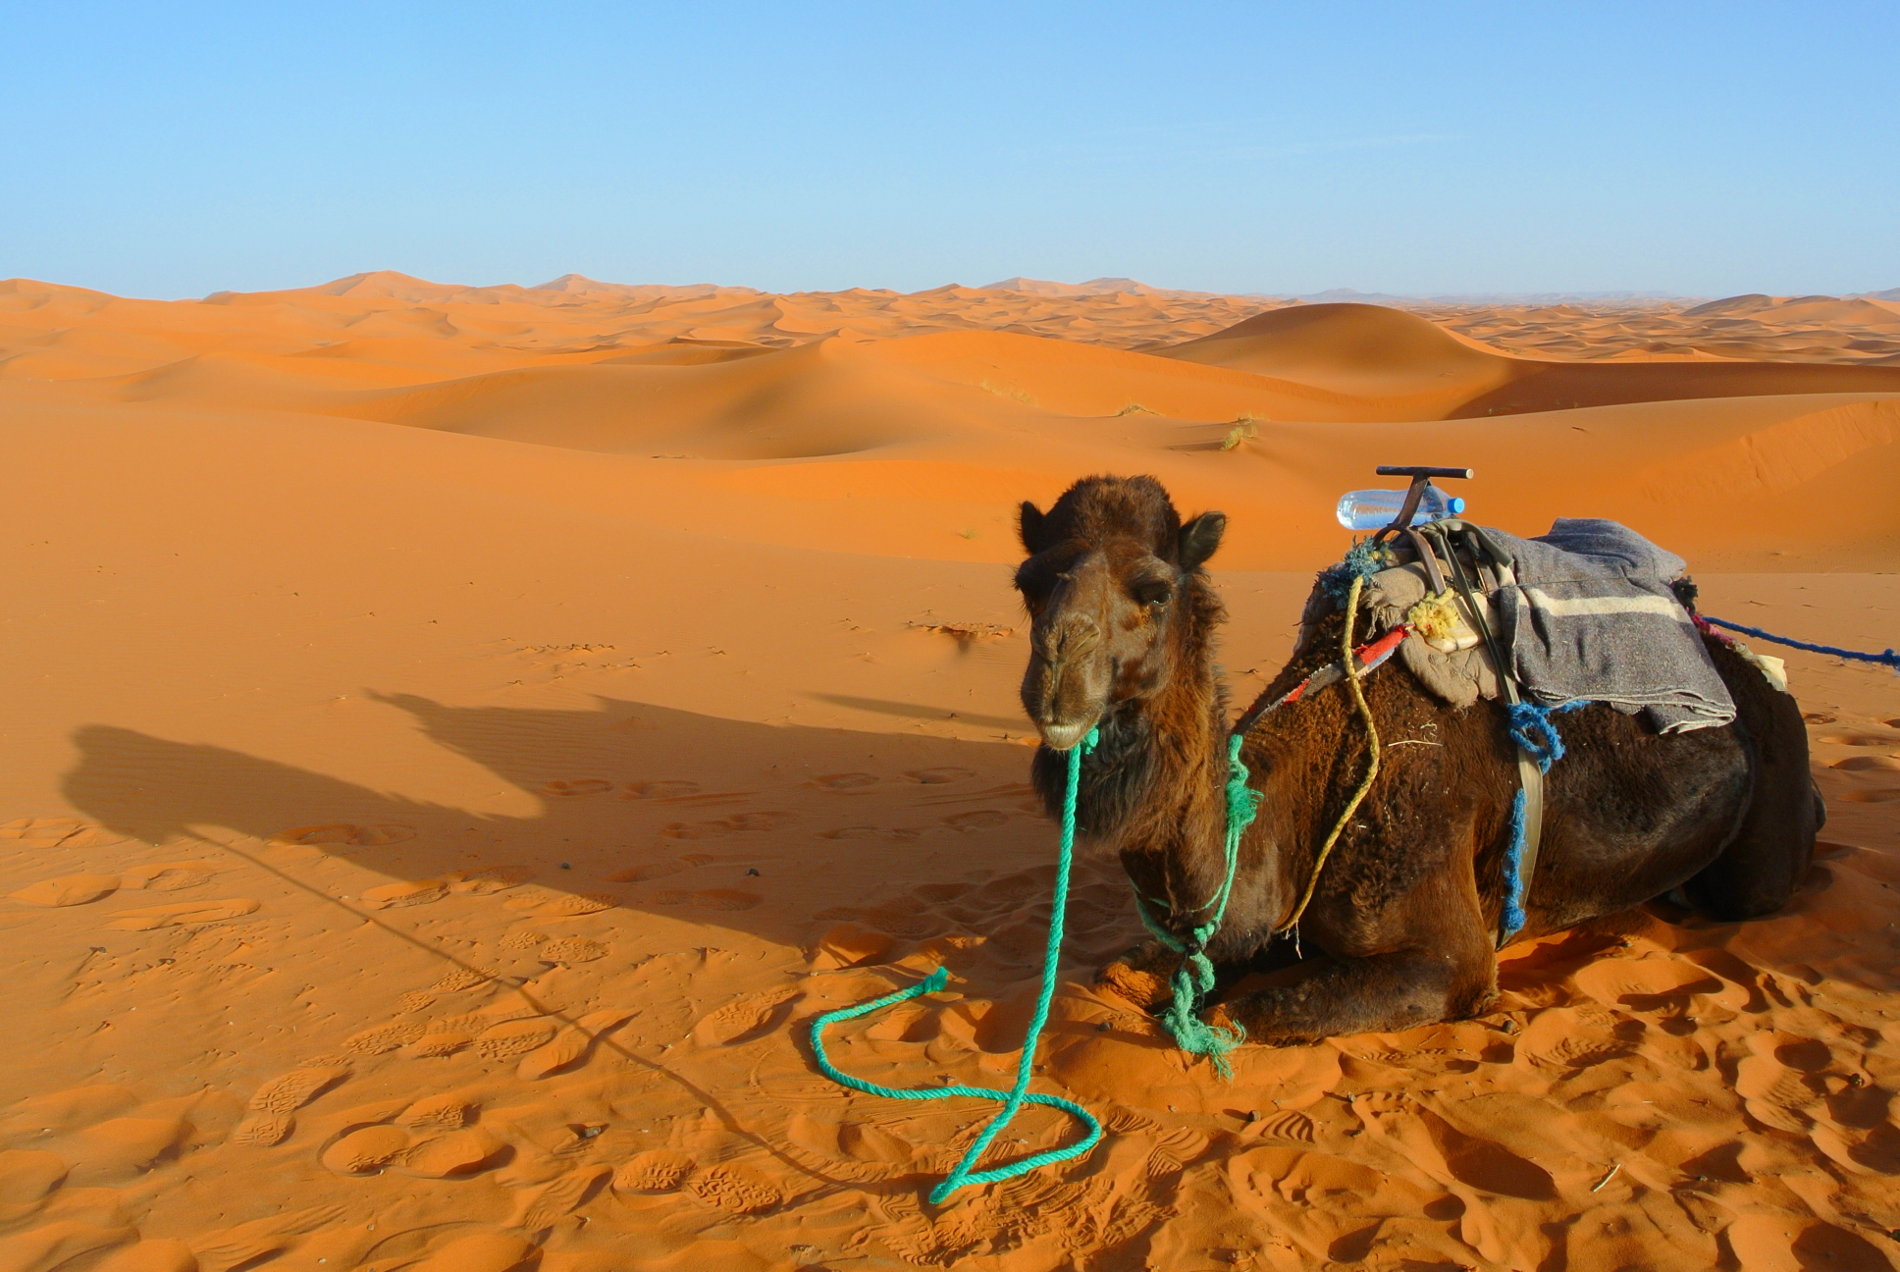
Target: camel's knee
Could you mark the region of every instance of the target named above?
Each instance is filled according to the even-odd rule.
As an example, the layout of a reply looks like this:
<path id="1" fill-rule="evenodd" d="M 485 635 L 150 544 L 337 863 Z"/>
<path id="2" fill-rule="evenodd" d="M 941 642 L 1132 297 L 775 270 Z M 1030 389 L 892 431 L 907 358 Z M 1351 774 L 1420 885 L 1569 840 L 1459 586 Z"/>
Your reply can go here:
<path id="1" fill-rule="evenodd" d="M 1296 984 L 1265 989 L 1224 1003 L 1208 1013 L 1209 1024 L 1237 1023 L 1244 1028 L 1250 1041 L 1279 1045 L 1313 1042 L 1329 1036 L 1376 1031 L 1391 1031 L 1470 1016 L 1484 1010 L 1495 998 L 1495 961 L 1487 948 L 1481 955 L 1458 956 L 1426 951 L 1409 951 L 1352 959 L 1333 960 Z"/>
<path id="2" fill-rule="evenodd" d="M 1151 938 L 1132 948 L 1100 969 L 1094 979 L 1097 987 L 1125 999 L 1144 1011 L 1152 1011 L 1167 1004 L 1172 998 L 1171 977 L 1172 969 L 1179 956 Z"/>

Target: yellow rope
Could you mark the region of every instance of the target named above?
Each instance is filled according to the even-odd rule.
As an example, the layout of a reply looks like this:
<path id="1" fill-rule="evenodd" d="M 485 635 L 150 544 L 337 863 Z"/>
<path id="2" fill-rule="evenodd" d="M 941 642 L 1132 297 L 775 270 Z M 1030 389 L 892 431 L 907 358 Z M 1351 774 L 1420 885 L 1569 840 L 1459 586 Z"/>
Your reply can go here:
<path id="1" fill-rule="evenodd" d="M 1361 686 L 1361 669 L 1354 654 L 1353 642 L 1357 607 L 1364 580 L 1362 575 L 1354 574 L 1345 604 L 1345 616 L 1342 634 L 1342 648 L 1347 680 L 1355 705 L 1366 726 L 1369 740 L 1369 755 L 1366 773 L 1321 846 L 1304 893 L 1288 918 L 1277 930 L 1283 934 L 1296 926 L 1313 896 L 1326 860 L 1353 815 L 1368 793 L 1379 771 L 1381 750 L 1379 735 Z"/>

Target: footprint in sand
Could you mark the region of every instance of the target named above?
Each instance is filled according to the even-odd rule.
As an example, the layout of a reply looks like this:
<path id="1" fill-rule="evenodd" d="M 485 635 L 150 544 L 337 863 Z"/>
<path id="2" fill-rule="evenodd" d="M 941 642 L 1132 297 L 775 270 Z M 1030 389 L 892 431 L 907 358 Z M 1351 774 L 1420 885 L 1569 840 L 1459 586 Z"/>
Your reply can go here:
<path id="1" fill-rule="evenodd" d="M 1285 1110 L 1263 1118 L 1253 1124 L 1252 1134 L 1265 1142 L 1311 1147 L 1317 1140 L 1317 1125 L 1309 1115 L 1297 1110 Z"/>
<path id="2" fill-rule="evenodd" d="M 362 1055 L 376 1055 L 392 1051 L 418 1040 L 427 1032 L 421 1023 L 398 1023 L 375 1027 L 358 1033 L 347 1039 L 343 1045 L 346 1050 Z"/>
<path id="3" fill-rule="evenodd" d="M 791 1118 L 784 1136 L 790 1144 L 817 1159 L 825 1170 L 835 1172 L 841 1166 L 898 1167 L 904 1173 L 933 1168 L 924 1164 L 933 1152 L 870 1124 L 836 1121 L 800 1113 Z M 879 1170 L 868 1174 L 862 1171 L 853 1172 L 853 1178 L 863 1182 L 871 1179 L 888 1178 L 901 1171 Z"/>
<path id="4" fill-rule="evenodd" d="M 1836 762 L 1829 767 L 1837 770 L 1853 772 L 1900 772 L 1900 760 L 1891 756 L 1854 756 Z"/>
<path id="5" fill-rule="evenodd" d="M 879 837 L 883 832 L 877 827 L 865 825 L 855 825 L 819 832 L 819 837 L 834 840 L 870 839 Z"/>
<path id="6" fill-rule="evenodd" d="M 1900 738 L 1861 733 L 1843 733 L 1821 737 L 1820 742 L 1853 747 L 1886 747 L 1900 745 Z"/>
<path id="7" fill-rule="evenodd" d="M 775 1184 L 756 1172 L 737 1164 L 722 1164 L 711 1166 L 690 1178 L 685 1186 L 685 1191 L 704 1205 L 733 1214 L 746 1215 L 759 1214 L 774 1209 L 783 1203 L 783 1193 Z"/>
<path id="8" fill-rule="evenodd" d="M 444 880 L 405 881 L 369 888 L 358 894 L 360 900 L 373 910 L 405 908 L 432 903 L 448 895 L 448 888 Z"/>
<path id="9" fill-rule="evenodd" d="M 957 831 L 968 833 L 994 828 L 1003 824 L 1008 820 L 1008 815 L 1000 811 L 989 809 L 979 809 L 951 815 L 943 819 L 943 824 Z"/>
<path id="10" fill-rule="evenodd" d="M 115 930 L 145 931 L 178 926 L 198 926 L 237 918 L 254 913 L 261 907 L 259 901 L 247 898 L 235 898 L 219 901 L 180 903 L 170 905 L 120 911 L 104 925 Z"/>
<path id="11" fill-rule="evenodd" d="M 427 988 L 434 993 L 452 993 L 476 987 L 489 982 L 492 978 L 489 974 L 470 967 L 457 967 L 447 973 Z"/>
<path id="12" fill-rule="evenodd" d="M 819 937 L 811 964 L 814 970 L 833 970 L 859 966 L 883 960 L 896 943 L 890 935 L 852 923 L 840 923 L 834 925 Z"/>
<path id="13" fill-rule="evenodd" d="M 409 1058 L 438 1058 L 454 1054 L 471 1045 L 474 1039 L 466 1034 L 440 1032 L 432 1029 L 415 1040 L 399 1048 L 399 1054 Z"/>
<path id="14" fill-rule="evenodd" d="M 288 1114 L 260 1113 L 253 1112 L 246 1116 L 232 1131 L 231 1141 L 242 1146 L 262 1148 L 272 1147 L 289 1137 L 295 1130 L 295 1119 Z"/>
<path id="15" fill-rule="evenodd" d="M 540 790 L 541 794 L 554 797 L 572 797 L 597 795 L 613 790 L 616 784 L 610 780 L 594 778 L 583 778 L 579 779 L 554 780 L 544 783 Z"/>
<path id="16" fill-rule="evenodd" d="M 656 1149 L 637 1154 L 625 1162 L 613 1173 L 612 1186 L 616 1192 L 642 1194 L 658 1194 L 678 1191 L 698 1166 L 692 1157 L 676 1150 Z"/>
<path id="17" fill-rule="evenodd" d="M 874 775 L 860 772 L 850 772 L 819 776 L 813 779 L 808 784 L 820 789 L 836 791 L 859 789 L 876 784 L 878 780 Z"/>
<path id="18" fill-rule="evenodd" d="M 324 1167 L 339 1175 L 358 1176 L 376 1174 L 411 1146 L 412 1139 L 409 1133 L 400 1127 L 377 1124 L 351 1130 L 338 1137 L 319 1154 L 319 1161 Z"/>
<path id="19" fill-rule="evenodd" d="M 544 888 L 537 888 L 506 903 L 508 908 L 524 911 L 540 918 L 577 917 L 601 912 L 616 907 L 619 903 L 616 898 L 602 894 L 571 894 Z"/>
<path id="20" fill-rule="evenodd" d="M 1577 1070 L 1630 1053 L 1631 1045 L 1618 1038 L 1613 1031 L 1618 1023 L 1614 1016 L 1601 1010 L 1558 1007 L 1538 1011 L 1513 1040 L 1514 1058 L 1531 1065 L 1560 1070 Z"/>
<path id="21" fill-rule="evenodd" d="M 789 990 L 776 990 L 745 997 L 723 1005 L 702 1019 L 693 1031 L 694 1040 L 704 1046 L 725 1046 L 751 1041 L 771 1031 L 785 1015 L 796 994 Z"/>
<path id="22" fill-rule="evenodd" d="M 98 874 L 72 874 L 39 882 L 9 894 L 9 899 L 22 904 L 48 908 L 60 908 L 87 904 L 116 892 L 122 884 L 119 876 Z"/>
<path id="23" fill-rule="evenodd" d="M 1767 1126 L 1797 1134 L 1807 1134 L 1815 1123 L 1807 1111 L 1822 1101 L 1821 1082 L 1810 1075 L 1826 1068 L 1834 1057 L 1823 1042 L 1781 1034 L 1762 1034 L 1751 1037 L 1748 1044 L 1754 1053 L 1739 1060 L 1733 1088 L 1743 1099 L 1746 1113 Z"/>
<path id="24" fill-rule="evenodd" d="M 754 908 L 762 902 L 761 896 L 734 889 L 715 889 L 692 891 L 674 889 L 657 891 L 643 899 L 649 904 L 667 907 L 681 906 L 722 912 L 740 912 Z"/>
<path id="25" fill-rule="evenodd" d="M 951 783 L 967 779 L 975 775 L 972 770 L 956 767 L 938 767 L 906 771 L 903 776 L 918 783 L 930 785 Z"/>
<path id="26" fill-rule="evenodd" d="M 606 1183 L 612 1173 L 611 1168 L 603 1164 L 594 1164 L 578 1168 L 523 1196 L 517 1204 L 510 1226 L 531 1233 L 547 1229 L 572 1214 Z"/>
<path id="27" fill-rule="evenodd" d="M 334 823 L 300 827 L 280 832 L 271 838 L 276 843 L 316 846 L 382 846 L 406 841 L 415 838 L 418 832 L 411 826 L 393 823 L 367 825 Z"/>
<path id="28" fill-rule="evenodd" d="M 1682 959 L 1662 957 L 1599 959 L 1576 972 L 1572 981 L 1581 992 L 1600 1003 L 1618 1005 L 1635 1012 L 1680 1015 L 1689 1010 L 1696 996 L 1721 992 L 1725 985 L 1700 966 Z"/>
<path id="29" fill-rule="evenodd" d="M 0 840 L 20 841 L 27 848 L 81 848 L 102 847 L 124 842 L 129 836 L 114 833 L 96 825 L 73 818 L 39 818 L 25 817 L 11 820 L 0 825 Z"/>
<path id="30" fill-rule="evenodd" d="M 622 787 L 624 799 L 675 799 L 698 794 L 701 788 L 697 782 L 681 780 L 659 780 L 655 781 L 629 782 Z"/>
<path id="31" fill-rule="evenodd" d="M 520 886 L 531 878 L 531 871 L 523 867 L 503 866 L 490 866 L 454 871 L 442 877 L 452 893 L 472 895 L 490 895 Z"/>
<path id="32" fill-rule="evenodd" d="M 564 1028 L 548 1043 L 525 1056 L 517 1069 L 517 1076 L 524 1080 L 533 1081 L 567 1069 L 586 1058 L 597 1038 L 618 1028 L 634 1015 L 631 1011 L 610 1008 L 590 1013 Z"/>
<path id="33" fill-rule="evenodd" d="M 658 833 L 664 838 L 691 840 L 720 837 L 736 833 L 777 829 L 789 819 L 790 814 L 776 811 L 760 811 L 736 814 L 730 817 L 693 823 L 673 823 L 661 828 Z"/>
<path id="34" fill-rule="evenodd" d="M 317 1066 L 293 1070 L 267 1082 L 258 1088 L 247 1104 L 254 1111 L 277 1113 L 292 1113 L 350 1075 L 350 1069 L 343 1066 Z"/>
<path id="35" fill-rule="evenodd" d="M 1207 1153 L 1211 1140 L 1205 1133 L 1186 1127 L 1173 1127 L 1159 1134 L 1145 1166 L 1146 1172 L 1151 1178 L 1162 1178 L 1179 1175 L 1190 1165 L 1202 1159 Z"/>
<path id="36" fill-rule="evenodd" d="M 211 878 L 216 869 L 210 862 L 196 861 L 185 861 L 151 864 L 132 868 L 120 875 L 120 885 L 126 889 L 153 891 L 177 891 L 200 886 Z"/>
<path id="37" fill-rule="evenodd" d="M 475 1041 L 476 1052 L 484 1058 L 494 1060 L 512 1059 L 525 1055 L 546 1045 L 554 1038 L 558 1028 L 554 1022 L 543 1017 L 521 1020 L 505 1021 L 486 1030 Z"/>
<path id="38" fill-rule="evenodd" d="M 479 1127 L 450 1132 L 413 1143 L 389 1160 L 388 1167 L 400 1174 L 429 1179 L 465 1178 L 481 1171 L 503 1153 L 507 1145 L 492 1133 Z"/>
<path id="39" fill-rule="evenodd" d="M 291 1114 L 349 1076 L 351 1070 L 342 1066 L 313 1066 L 291 1071 L 262 1085 L 248 1102 L 249 1115 L 233 1130 L 232 1137 L 235 1142 L 255 1147 L 270 1147 L 287 1138 L 296 1128 Z"/>
<path id="40" fill-rule="evenodd" d="M 596 961 L 606 956 L 609 951 L 608 945 L 583 937 L 564 937 L 548 941 L 539 948 L 537 956 L 541 961 L 561 965 L 572 965 Z"/>
<path id="41" fill-rule="evenodd" d="M 650 881 L 676 874 L 688 868 L 692 864 L 683 859 L 671 859 L 664 861 L 645 863 L 620 870 L 607 876 L 608 881 L 624 883 Z"/>
<path id="42" fill-rule="evenodd" d="M 417 1132 L 446 1131 L 457 1130 L 468 1124 L 478 1110 L 478 1105 L 454 1092 L 425 1097 L 411 1104 L 395 1117 L 395 1123 Z"/>

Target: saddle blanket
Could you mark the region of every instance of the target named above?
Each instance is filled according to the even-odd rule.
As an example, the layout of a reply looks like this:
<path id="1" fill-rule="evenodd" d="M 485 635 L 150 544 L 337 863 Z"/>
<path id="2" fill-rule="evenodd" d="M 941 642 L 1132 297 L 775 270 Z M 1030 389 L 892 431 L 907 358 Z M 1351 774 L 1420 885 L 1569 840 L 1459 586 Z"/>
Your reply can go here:
<path id="1" fill-rule="evenodd" d="M 1515 560 L 1515 579 L 1484 597 L 1512 675 L 1527 698 L 1548 707 L 1575 700 L 1603 702 L 1632 715 L 1639 712 L 1659 732 L 1679 732 L 1731 723 L 1736 707 L 1686 609 L 1669 585 L 1683 576 L 1686 562 L 1616 522 L 1582 518 L 1557 520 L 1548 534 L 1527 540 L 1489 527 L 1480 532 Z M 1376 631 L 1409 621 L 1414 629 L 1399 651 L 1407 666 L 1433 691 L 1457 706 L 1498 694 L 1497 677 L 1476 633 L 1458 613 L 1460 606 L 1431 598 L 1424 566 L 1412 561 L 1373 574 L 1364 591 Z M 1402 538 L 1397 545 L 1402 561 L 1413 554 Z"/>

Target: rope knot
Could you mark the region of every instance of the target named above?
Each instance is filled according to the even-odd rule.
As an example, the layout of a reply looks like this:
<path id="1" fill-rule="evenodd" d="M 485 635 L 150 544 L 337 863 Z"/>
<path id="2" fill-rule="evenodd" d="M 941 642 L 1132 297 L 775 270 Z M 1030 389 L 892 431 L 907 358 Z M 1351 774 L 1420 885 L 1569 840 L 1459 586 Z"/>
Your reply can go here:
<path id="1" fill-rule="evenodd" d="M 1548 774 L 1553 764 L 1564 756 L 1566 747 L 1550 717 L 1588 705 L 1585 700 L 1578 699 L 1547 707 L 1529 702 L 1512 703 L 1507 707 L 1508 719 L 1507 728 L 1510 739 L 1537 764 L 1540 772 Z"/>

